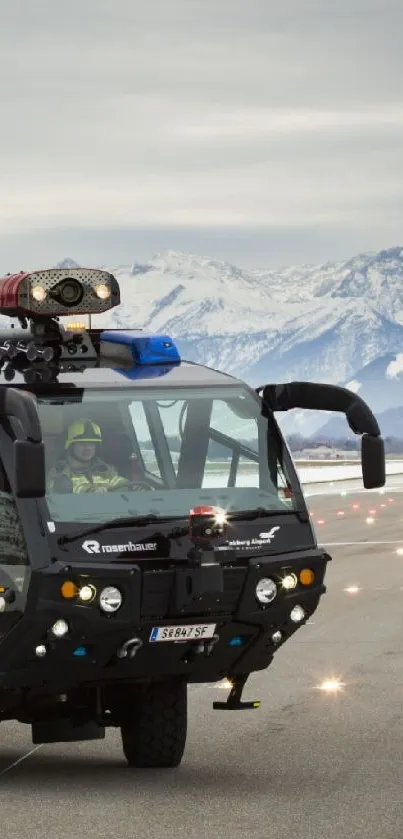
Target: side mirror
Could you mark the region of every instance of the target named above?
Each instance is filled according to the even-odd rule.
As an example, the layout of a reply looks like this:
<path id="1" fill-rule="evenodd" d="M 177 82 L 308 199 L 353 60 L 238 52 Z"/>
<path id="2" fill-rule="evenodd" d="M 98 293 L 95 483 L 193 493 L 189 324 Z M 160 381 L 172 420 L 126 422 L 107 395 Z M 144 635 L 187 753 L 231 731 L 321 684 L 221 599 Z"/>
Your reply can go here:
<path id="1" fill-rule="evenodd" d="M 18 427 L 18 435 L 12 446 L 12 457 L 9 467 L 11 471 L 9 477 L 15 496 L 19 498 L 43 498 L 46 493 L 45 454 L 42 438 L 41 429 L 35 398 L 31 394 L 22 390 L 7 387 L 0 389 L 0 418 L 16 419 Z"/>
<path id="2" fill-rule="evenodd" d="M 45 451 L 43 442 L 38 443 L 34 443 L 30 441 L 17 439 L 13 444 L 14 462 L 13 487 L 16 497 L 21 498 L 44 498 L 46 491 Z"/>
<path id="3" fill-rule="evenodd" d="M 376 489 L 384 486 L 386 482 L 385 455 L 384 442 L 382 438 L 368 435 L 363 435 L 361 445 L 361 461 L 364 489 Z"/>
<path id="4" fill-rule="evenodd" d="M 363 481 L 365 489 L 371 489 L 383 487 L 386 481 L 386 476 L 384 442 L 380 434 L 380 430 L 377 420 L 366 402 L 357 395 L 347 389 L 333 385 L 305 382 L 292 382 L 287 384 L 269 385 L 257 389 L 257 393 L 262 391 L 263 407 L 272 411 L 286 411 L 296 408 L 303 409 L 344 413 L 348 423 L 353 432 L 362 436 L 361 458 Z"/>

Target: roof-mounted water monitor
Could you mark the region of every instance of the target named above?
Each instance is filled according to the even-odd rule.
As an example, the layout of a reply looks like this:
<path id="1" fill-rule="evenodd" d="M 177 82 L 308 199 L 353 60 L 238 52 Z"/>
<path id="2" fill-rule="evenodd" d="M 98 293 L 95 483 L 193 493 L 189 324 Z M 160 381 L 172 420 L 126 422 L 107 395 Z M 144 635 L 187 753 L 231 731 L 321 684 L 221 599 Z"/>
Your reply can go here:
<path id="1" fill-rule="evenodd" d="M 43 318 L 54 318 L 62 316 L 73 316 L 103 313 L 120 304 L 120 289 L 116 278 L 108 272 L 100 269 L 87 269 L 81 268 L 65 269 L 55 268 L 28 273 L 24 272 L 6 276 L 0 280 L 0 313 L 11 317 L 15 317 L 21 320 Z"/>

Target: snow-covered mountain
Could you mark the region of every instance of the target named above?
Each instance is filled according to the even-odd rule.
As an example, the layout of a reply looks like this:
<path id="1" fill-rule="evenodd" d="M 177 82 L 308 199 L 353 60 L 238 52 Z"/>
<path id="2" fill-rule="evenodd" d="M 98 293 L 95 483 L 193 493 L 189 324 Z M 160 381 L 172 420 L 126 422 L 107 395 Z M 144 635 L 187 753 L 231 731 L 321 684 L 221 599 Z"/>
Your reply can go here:
<path id="1" fill-rule="evenodd" d="M 360 395 L 371 407 L 377 417 L 383 436 L 394 436 L 403 439 L 403 353 L 389 353 L 378 358 L 366 366 L 355 375 L 353 379 L 345 384 L 352 390 Z M 331 439 L 351 437 L 348 427 L 344 418 L 333 414 L 320 428 L 319 433 Z"/>
<path id="2" fill-rule="evenodd" d="M 366 253 L 335 263 L 280 268 L 276 270 L 244 270 L 227 263 L 203 257 L 171 251 L 156 255 L 146 264 L 103 266 L 115 274 L 121 286 L 122 302 L 118 308 L 93 320 L 94 325 L 136 327 L 171 334 L 176 340 L 184 357 L 216 367 L 246 379 L 252 386 L 270 381 L 317 380 L 345 384 L 362 376 L 366 383 L 364 396 L 375 407 L 379 385 L 378 365 L 385 358 L 389 364 L 403 349 L 403 246 L 383 251 Z M 325 416 L 294 411 L 279 418 L 283 429 L 309 434 L 324 424 Z M 382 374 L 381 378 L 393 398 L 389 406 L 403 405 L 403 390 L 400 379 L 388 379 Z M 60 264 L 67 266 L 75 263 L 69 259 Z"/>
<path id="3" fill-rule="evenodd" d="M 246 271 L 216 260 L 173 252 L 156 255 L 149 263 L 126 266 L 102 266 L 114 272 L 121 284 L 122 302 L 118 308 L 98 318 L 97 322 L 103 325 L 136 326 L 170 333 L 185 349 L 188 356 L 244 377 L 252 384 L 278 379 L 301 378 L 345 382 L 363 367 L 383 354 L 403 351 L 403 248 L 394 248 L 380 253 L 367 253 L 345 261 L 315 266 L 286 267 L 273 271 Z M 73 264 L 69 259 L 60 264 Z"/>
<path id="4" fill-rule="evenodd" d="M 147 264 L 102 265 L 117 276 L 121 287 L 121 306 L 92 320 L 93 325 L 135 327 L 170 334 L 177 342 L 184 357 L 207 364 L 244 378 L 253 386 L 271 381 L 316 380 L 345 384 L 352 380 L 362 381 L 363 394 L 372 404 L 376 401 L 380 379 L 393 397 L 390 407 L 403 405 L 402 379 L 388 379 L 376 366 L 392 362 L 403 349 L 403 246 L 382 251 L 366 253 L 339 262 L 292 267 L 287 266 L 274 270 L 245 270 L 227 263 L 199 256 L 171 251 L 155 255 Z M 294 411 L 280 418 L 282 428 L 308 434 L 324 424 L 327 416 L 306 414 Z M 78 265 L 69 258 L 58 264 L 66 267 Z"/>

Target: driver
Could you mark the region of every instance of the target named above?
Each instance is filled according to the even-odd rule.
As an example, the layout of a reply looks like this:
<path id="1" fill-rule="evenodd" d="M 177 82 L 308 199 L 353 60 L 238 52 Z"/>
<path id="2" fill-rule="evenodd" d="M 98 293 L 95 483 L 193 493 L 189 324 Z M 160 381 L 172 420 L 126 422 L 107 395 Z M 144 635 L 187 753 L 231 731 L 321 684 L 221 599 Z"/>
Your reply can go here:
<path id="1" fill-rule="evenodd" d="M 133 483 L 127 478 L 119 475 L 115 467 L 105 462 L 98 456 L 97 449 L 102 442 L 101 427 L 94 422 L 87 419 L 79 419 L 69 426 L 65 443 L 66 459 L 56 463 L 49 473 L 48 478 L 48 491 L 63 493 L 77 493 L 119 491 L 134 489 L 146 490 L 151 488 L 146 484 L 139 482 Z"/>

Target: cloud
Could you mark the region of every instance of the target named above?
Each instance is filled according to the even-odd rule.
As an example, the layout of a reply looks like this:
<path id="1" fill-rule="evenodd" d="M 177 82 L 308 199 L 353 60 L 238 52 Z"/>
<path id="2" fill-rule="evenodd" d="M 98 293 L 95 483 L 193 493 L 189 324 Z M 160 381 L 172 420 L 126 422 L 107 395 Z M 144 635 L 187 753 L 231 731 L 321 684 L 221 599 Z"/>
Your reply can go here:
<path id="1" fill-rule="evenodd" d="M 403 196 L 403 107 L 401 95 L 403 64 L 400 37 L 403 21 L 403 5 L 389 0 L 340 0 L 337 6 L 313 0 L 283 0 L 280 5 L 261 0 L 151 0 L 147 4 L 136 0 L 71 0 L 68 5 L 41 0 L 28 5 L 22 0 L 0 0 L 0 104 L 3 128 L 0 134 L 0 226 L 3 236 L 21 232 L 83 228 L 167 227 L 180 229 L 231 228 L 235 230 L 304 228 L 369 230 L 392 234 Z"/>
<path id="2" fill-rule="evenodd" d="M 400 376 L 403 372 L 403 354 L 398 354 L 394 360 L 394 361 L 390 362 L 386 370 L 386 376 L 389 378 L 396 378 Z"/>
<path id="3" fill-rule="evenodd" d="M 362 387 L 362 383 L 361 383 L 357 380 L 351 380 L 344 386 L 348 389 L 354 393 L 357 394 L 361 388 Z"/>

